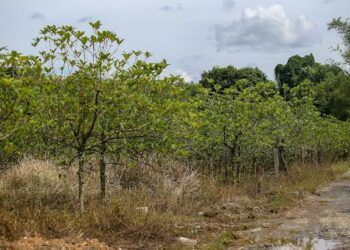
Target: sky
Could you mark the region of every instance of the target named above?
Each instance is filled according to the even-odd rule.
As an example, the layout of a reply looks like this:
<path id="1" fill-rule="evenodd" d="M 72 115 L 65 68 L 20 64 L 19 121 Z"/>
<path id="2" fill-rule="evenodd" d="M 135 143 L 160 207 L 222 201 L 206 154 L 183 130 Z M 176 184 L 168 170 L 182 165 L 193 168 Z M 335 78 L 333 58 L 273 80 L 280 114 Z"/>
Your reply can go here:
<path id="1" fill-rule="evenodd" d="M 317 61 L 324 63 L 341 60 L 337 53 L 330 48 L 342 42 L 336 32 L 327 30 L 327 23 L 336 17 L 349 18 L 350 0 L 162 0 L 0 0 L 0 47 L 6 46 L 10 50 L 16 50 L 25 54 L 34 54 L 38 51 L 31 46 L 32 40 L 38 35 L 41 28 L 47 24 L 64 25 L 68 24 L 84 30 L 89 30 L 88 22 L 99 20 L 103 23 L 103 28 L 116 32 L 118 36 L 125 39 L 123 49 L 127 51 L 131 49 L 149 51 L 154 55 L 153 61 L 165 59 L 170 65 L 166 73 L 180 75 L 184 77 L 186 81 L 199 81 L 202 71 L 209 70 L 215 66 L 223 66 L 232 65 L 238 68 L 249 66 L 258 67 L 264 71 L 270 79 L 274 80 L 273 73 L 274 67 L 280 63 L 285 64 L 290 56 L 297 54 L 302 55 L 313 53 Z"/>

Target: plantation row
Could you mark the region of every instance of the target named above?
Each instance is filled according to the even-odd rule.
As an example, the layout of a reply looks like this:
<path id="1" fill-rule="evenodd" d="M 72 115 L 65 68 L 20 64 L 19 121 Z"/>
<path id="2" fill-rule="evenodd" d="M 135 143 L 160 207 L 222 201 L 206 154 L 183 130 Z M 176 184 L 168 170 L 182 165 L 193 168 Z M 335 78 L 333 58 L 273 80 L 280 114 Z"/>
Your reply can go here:
<path id="1" fill-rule="evenodd" d="M 79 165 L 78 177 L 80 207 L 84 209 L 84 196 L 86 165 L 98 162 L 100 178 L 100 195 L 103 200 L 106 192 L 106 167 L 116 167 L 122 162 L 134 167 L 139 164 L 149 164 L 149 159 L 155 155 L 178 160 L 221 181 L 239 182 L 241 178 L 256 177 L 258 185 L 264 173 L 286 172 L 291 164 L 318 164 L 347 158 L 350 147 L 350 125 L 347 121 L 350 92 L 350 80 L 346 71 L 335 65 L 322 65 L 315 62 L 312 55 L 304 57 L 293 56 L 286 65 L 277 65 L 276 70 L 277 84 L 268 80 L 264 73 L 255 68 L 237 69 L 231 66 L 224 68 L 215 68 L 203 74 L 200 83 L 185 83 L 181 77 L 163 74 L 167 62 L 150 62 L 151 53 L 142 51 L 121 52 L 122 39 L 112 32 L 100 30 L 101 22 L 91 23 L 92 33 L 87 34 L 70 26 L 46 26 L 32 44 L 40 49 L 38 56 L 26 56 L 13 51 L 9 53 L 3 50 L 0 56 L 0 150 L 1 167 L 8 167 L 10 162 L 19 159 L 25 155 L 56 160 L 67 167 L 75 163 Z M 337 22 L 343 22 L 339 19 L 333 21 L 333 28 L 338 29 Z"/>

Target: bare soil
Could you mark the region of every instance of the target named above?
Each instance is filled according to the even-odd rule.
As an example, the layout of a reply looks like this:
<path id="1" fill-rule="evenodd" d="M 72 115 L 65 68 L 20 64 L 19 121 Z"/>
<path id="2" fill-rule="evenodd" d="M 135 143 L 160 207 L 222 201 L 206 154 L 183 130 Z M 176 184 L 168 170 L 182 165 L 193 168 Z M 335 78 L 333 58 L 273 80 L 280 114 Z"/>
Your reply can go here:
<path id="1" fill-rule="evenodd" d="M 274 249 L 278 250 L 299 249 L 313 249 L 317 250 L 334 249 L 350 249 L 350 170 L 335 181 L 321 188 L 314 194 L 305 194 L 305 197 L 301 203 L 293 209 L 288 211 L 279 218 L 260 220 L 256 221 L 255 228 L 249 230 L 245 232 L 241 232 L 241 238 L 245 239 L 241 246 L 237 246 L 227 247 L 230 249 Z"/>

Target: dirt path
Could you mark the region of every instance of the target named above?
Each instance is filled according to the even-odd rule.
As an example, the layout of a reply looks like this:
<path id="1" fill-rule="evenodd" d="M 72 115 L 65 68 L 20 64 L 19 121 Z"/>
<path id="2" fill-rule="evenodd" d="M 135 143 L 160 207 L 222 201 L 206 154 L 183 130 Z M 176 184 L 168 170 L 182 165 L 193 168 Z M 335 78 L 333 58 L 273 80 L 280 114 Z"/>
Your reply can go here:
<path id="1" fill-rule="evenodd" d="M 239 249 L 274 249 L 278 250 L 301 249 L 313 249 L 317 250 L 334 249 L 350 249 L 350 170 L 336 181 L 318 190 L 315 195 L 308 194 L 305 198 L 305 202 L 300 206 L 286 213 L 283 218 L 277 219 L 259 221 L 256 228 L 249 230 L 245 236 L 247 245 Z"/>

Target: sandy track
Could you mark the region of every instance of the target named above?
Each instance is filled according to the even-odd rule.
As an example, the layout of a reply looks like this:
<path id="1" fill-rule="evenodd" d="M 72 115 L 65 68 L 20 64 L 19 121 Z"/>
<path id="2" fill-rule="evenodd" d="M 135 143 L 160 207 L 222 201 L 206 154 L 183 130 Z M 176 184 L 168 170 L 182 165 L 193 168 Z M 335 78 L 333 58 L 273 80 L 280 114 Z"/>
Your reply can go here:
<path id="1" fill-rule="evenodd" d="M 317 250 L 334 249 L 350 249 L 350 170 L 337 180 L 320 189 L 313 195 L 307 193 L 304 203 L 298 207 L 289 211 L 282 218 L 269 220 L 260 221 L 257 223 L 258 227 L 254 230 L 249 231 L 247 237 L 251 243 L 242 249 L 287 249 L 313 249 Z"/>

